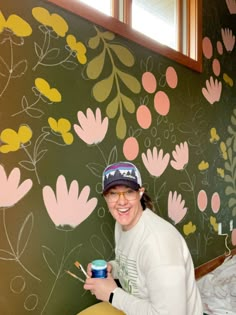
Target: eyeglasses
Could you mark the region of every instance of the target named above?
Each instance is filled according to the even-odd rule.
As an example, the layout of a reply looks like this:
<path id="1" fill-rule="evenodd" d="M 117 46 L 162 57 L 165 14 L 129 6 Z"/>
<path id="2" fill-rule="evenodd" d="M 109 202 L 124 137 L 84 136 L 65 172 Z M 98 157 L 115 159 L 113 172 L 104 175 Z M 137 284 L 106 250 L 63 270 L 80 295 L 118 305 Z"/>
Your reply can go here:
<path id="1" fill-rule="evenodd" d="M 104 195 L 105 199 L 109 202 L 117 202 L 119 199 L 121 195 L 127 200 L 130 201 L 136 200 L 137 198 L 137 191 L 130 189 L 129 190 L 121 192 L 110 191 Z"/>

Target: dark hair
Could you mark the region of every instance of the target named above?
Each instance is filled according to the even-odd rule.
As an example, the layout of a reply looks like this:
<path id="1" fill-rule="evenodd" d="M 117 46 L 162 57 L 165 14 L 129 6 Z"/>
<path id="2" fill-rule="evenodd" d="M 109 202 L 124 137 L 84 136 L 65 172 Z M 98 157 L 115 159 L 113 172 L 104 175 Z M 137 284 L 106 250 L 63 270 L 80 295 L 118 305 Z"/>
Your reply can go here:
<path id="1" fill-rule="evenodd" d="M 153 202 L 150 196 L 145 192 L 144 192 L 140 201 L 143 209 L 144 211 L 147 207 L 148 208 L 153 211 L 155 211 Z"/>

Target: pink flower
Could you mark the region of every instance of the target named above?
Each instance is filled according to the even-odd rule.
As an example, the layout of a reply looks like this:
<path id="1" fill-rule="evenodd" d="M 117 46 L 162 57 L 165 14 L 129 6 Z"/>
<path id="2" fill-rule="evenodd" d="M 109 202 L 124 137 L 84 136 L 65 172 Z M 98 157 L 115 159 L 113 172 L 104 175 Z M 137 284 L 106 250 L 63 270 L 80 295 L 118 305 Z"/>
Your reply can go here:
<path id="1" fill-rule="evenodd" d="M 51 219 L 57 227 L 62 226 L 68 225 L 72 228 L 66 228 L 67 230 L 71 230 L 77 226 L 87 218 L 92 212 L 95 208 L 97 204 L 97 198 L 88 199 L 90 191 L 90 186 L 85 186 L 82 190 L 78 196 L 79 186 L 77 181 L 73 179 L 68 191 L 66 180 L 64 176 L 60 175 L 57 180 L 56 187 L 56 194 L 49 185 L 43 188 L 43 200 L 49 215 Z"/>
<path id="2" fill-rule="evenodd" d="M 180 145 L 176 145 L 175 150 L 171 152 L 174 160 L 170 160 L 172 161 L 170 163 L 173 168 L 177 170 L 183 170 L 186 166 L 188 164 L 189 158 L 189 150 L 187 142 L 185 141 L 184 143 L 180 143 Z"/>
<path id="3" fill-rule="evenodd" d="M 202 88 L 202 93 L 206 99 L 211 105 L 216 102 L 220 100 L 221 93 L 222 89 L 222 83 L 216 79 L 215 82 L 212 76 L 210 77 L 210 81 L 207 80 L 206 83 L 206 88 Z"/>
<path id="4" fill-rule="evenodd" d="M 153 149 L 153 153 L 150 149 L 147 150 L 147 154 L 145 156 L 145 153 L 142 153 L 142 159 L 145 166 L 149 173 L 153 176 L 159 177 L 162 175 L 166 168 L 169 162 L 170 156 L 168 153 L 163 156 L 163 151 L 162 149 L 158 152 L 156 147 L 154 147 Z"/>
<path id="5" fill-rule="evenodd" d="M 222 39 L 225 47 L 227 51 L 231 52 L 234 48 L 235 42 L 235 37 L 232 32 L 233 31 L 228 28 L 225 28 L 224 30 L 222 27 L 221 31 Z"/>
<path id="6" fill-rule="evenodd" d="M 173 220 L 175 224 L 179 223 L 185 216 L 188 208 L 184 207 L 185 203 L 184 199 L 183 201 L 180 193 L 178 196 L 176 190 L 172 196 L 172 192 L 170 190 L 168 198 L 168 214 L 169 218 Z"/>
<path id="7" fill-rule="evenodd" d="M 230 13 L 232 14 L 236 14 L 236 0 L 226 0 L 226 3 L 228 7 Z"/>
<path id="8" fill-rule="evenodd" d="M 7 179 L 7 177 L 6 173 L 2 165 L 0 165 L 0 207 L 10 207 L 14 205 L 15 204 L 26 195 L 31 188 L 32 186 L 32 180 L 30 179 L 24 180 L 20 185 L 20 179 L 21 175 L 20 170 L 19 168 L 14 168 L 11 172 Z"/>
<path id="9" fill-rule="evenodd" d="M 87 118 L 81 110 L 77 114 L 78 121 L 80 125 L 74 124 L 74 129 L 78 136 L 79 137 L 86 143 L 90 145 L 100 143 L 104 138 L 106 134 L 108 127 L 108 118 L 106 117 L 102 120 L 101 116 L 101 112 L 99 108 L 96 109 L 96 113 L 94 116 L 94 114 L 90 108 L 88 108 L 86 112 L 87 116 Z"/>

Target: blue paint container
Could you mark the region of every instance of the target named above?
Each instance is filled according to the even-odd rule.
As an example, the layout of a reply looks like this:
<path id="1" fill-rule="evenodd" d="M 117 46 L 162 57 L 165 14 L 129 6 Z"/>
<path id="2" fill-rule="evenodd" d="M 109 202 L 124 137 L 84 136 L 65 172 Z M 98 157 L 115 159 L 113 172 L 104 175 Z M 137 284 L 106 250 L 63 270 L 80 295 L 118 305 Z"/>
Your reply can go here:
<path id="1" fill-rule="evenodd" d="M 91 265 L 92 273 L 92 278 L 106 278 L 107 276 L 107 262 L 104 260 L 98 260 L 100 259 L 92 261 Z"/>

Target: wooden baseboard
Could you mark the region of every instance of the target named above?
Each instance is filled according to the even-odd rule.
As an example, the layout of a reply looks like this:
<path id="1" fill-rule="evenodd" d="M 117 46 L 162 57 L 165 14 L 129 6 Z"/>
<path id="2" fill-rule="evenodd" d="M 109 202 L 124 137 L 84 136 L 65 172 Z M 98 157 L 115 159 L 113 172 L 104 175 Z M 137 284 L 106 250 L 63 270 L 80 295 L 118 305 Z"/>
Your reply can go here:
<path id="1" fill-rule="evenodd" d="M 224 255 L 221 255 L 214 259 L 208 262 L 207 262 L 200 266 L 196 268 L 195 269 L 195 275 L 196 279 L 199 279 L 208 273 L 209 273 L 215 269 L 222 264 L 225 259 L 228 256 Z M 233 249 L 231 252 L 231 256 L 236 255 L 236 249 Z"/>

